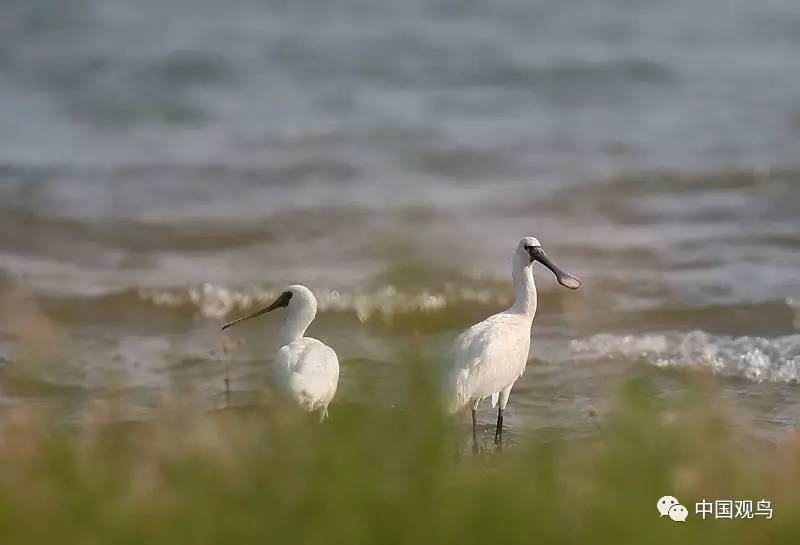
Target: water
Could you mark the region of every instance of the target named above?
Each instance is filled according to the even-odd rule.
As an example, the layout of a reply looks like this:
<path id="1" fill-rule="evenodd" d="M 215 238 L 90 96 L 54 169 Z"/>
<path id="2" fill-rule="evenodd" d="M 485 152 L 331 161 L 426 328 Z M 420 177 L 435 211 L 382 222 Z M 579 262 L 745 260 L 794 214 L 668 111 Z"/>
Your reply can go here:
<path id="1" fill-rule="evenodd" d="M 316 288 L 323 309 L 311 332 L 331 343 L 343 358 L 341 400 L 358 400 L 360 379 L 372 376 L 389 393 L 399 355 L 411 345 L 433 362 L 461 328 L 510 303 L 510 253 L 521 235 L 537 235 L 559 265 L 581 277 L 585 287 L 576 294 L 559 288 L 545 270 L 536 273 L 541 299 L 530 367 L 514 392 L 507 421 L 515 434 L 553 428 L 576 434 L 596 426 L 621 379 L 644 373 L 668 396 L 710 376 L 749 432 L 770 437 L 796 425 L 800 412 L 800 161 L 800 77 L 800 8 L 791 0 L 492 2 L 320 2 L 83 0 L 66 5 L 39 0 L 0 2 L 0 369 L 0 405 L 31 403 L 59 408 L 68 419 L 78 419 L 100 399 L 122 406 L 127 417 L 144 417 L 165 398 L 189 388 L 211 408 L 224 404 L 218 325 L 298 281 Z M 255 403 L 267 384 L 278 316 L 240 330 L 247 342 L 230 356 L 234 404 Z"/>

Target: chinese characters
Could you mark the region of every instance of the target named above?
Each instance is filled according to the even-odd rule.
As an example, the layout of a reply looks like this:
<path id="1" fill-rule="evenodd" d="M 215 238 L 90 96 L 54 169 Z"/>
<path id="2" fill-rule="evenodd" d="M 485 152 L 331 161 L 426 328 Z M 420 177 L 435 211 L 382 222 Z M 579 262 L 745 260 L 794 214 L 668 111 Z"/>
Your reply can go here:
<path id="1" fill-rule="evenodd" d="M 703 519 L 709 518 L 720 519 L 752 519 L 756 517 L 763 517 L 767 519 L 771 519 L 773 515 L 773 509 L 770 500 L 762 499 L 755 502 L 755 507 L 753 500 L 720 500 L 710 501 L 705 498 L 695 504 L 695 513 Z"/>

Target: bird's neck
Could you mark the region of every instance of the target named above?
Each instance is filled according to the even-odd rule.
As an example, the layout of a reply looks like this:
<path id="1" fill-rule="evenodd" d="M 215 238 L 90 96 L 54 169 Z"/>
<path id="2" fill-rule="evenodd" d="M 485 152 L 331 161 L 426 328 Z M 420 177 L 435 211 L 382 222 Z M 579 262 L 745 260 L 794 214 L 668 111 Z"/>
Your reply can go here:
<path id="1" fill-rule="evenodd" d="M 535 314 L 537 307 L 537 293 L 534 281 L 533 272 L 533 268 L 527 256 L 521 257 L 515 254 L 513 262 L 513 270 L 512 274 L 513 278 L 515 293 L 514 303 L 510 309 L 513 312 L 526 316 L 532 320 Z"/>
<path id="2" fill-rule="evenodd" d="M 315 317 L 316 309 L 309 306 L 300 306 L 302 307 L 290 308 L 287 318 L 280 330 L 279 335 L 281 346 L 288 344 L 303 337 L 307 329 Z"/>

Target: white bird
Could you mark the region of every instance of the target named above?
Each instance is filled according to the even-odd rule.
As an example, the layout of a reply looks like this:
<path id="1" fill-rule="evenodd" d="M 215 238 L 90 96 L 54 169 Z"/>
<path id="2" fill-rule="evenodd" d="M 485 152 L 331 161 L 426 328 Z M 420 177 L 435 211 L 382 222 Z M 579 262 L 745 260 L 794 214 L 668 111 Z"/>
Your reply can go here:
<path id="1" fill-rule="evenodd" d="M 553 272 L 561 285 L 574 290 L 581 286 L 581 281 L 559 269 L 545 254 L 538 239 L 526 236 L 519 242 L 512 259 L 515 298 L 511 307 L 472 326 L 457 337 L 451 350 L 446 377 L 445 394 L 449 411 L 454 413 L 471 403 L 472 415 L 473 447 L 477 451 L 476 415 L 478 404 L 484 398 L 491 397 L 492 408 L 499 403 L 495 442 L 499 446 L 501 442 L 504 411 L 513 385 L 524 372 L 529 355 L 532 323 L 537 309 L 537 296 L 532 269 L 534 261 L 539 261 Z"/>
<path id="2" fill-rule="evenodd" d="M 247 316 L 237 319 L 222 326 L 222 331 L 245 320 L 259 316 L 279 308 L 288 308 L 288 314 L 279 334 L 280 347 L 275 358 L 275 372 L 274 376 L 276 388 L 293 399 L 300 407 L 307 411 L 320 411 L 320 422 L 328 416 L 328 407 L 334 396 L 337 388 L 339 375 L 339 361 L 334 350 L 319 340 L 309 337 L 304 337 L 305 332 L 315 317 L 317 310 L 317 302 L 312 292 L 303 285 L 291 285 L 271 304 L 265 308 Z"/>

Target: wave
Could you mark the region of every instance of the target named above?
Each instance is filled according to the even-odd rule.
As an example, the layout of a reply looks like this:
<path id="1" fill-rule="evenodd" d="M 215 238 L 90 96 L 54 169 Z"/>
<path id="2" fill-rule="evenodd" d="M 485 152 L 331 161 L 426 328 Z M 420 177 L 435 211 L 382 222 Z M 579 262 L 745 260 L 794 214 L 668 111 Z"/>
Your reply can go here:
<path id="1" fill-rule="evenodd" d="M 660 307 L 611 307 L 607 299 L 584 301 L 573 300 L 559 288 L 545 286 L 539 293 L 541 316 L 536 323 L 540 327 L 556 327 L 566 335 L 587 335 L 597 332 L 596 325 L 601 319 L 605 332 L 630 336 L 618 338 L 632 340 L 651 331 L 701 330 L 713 335 L 726 335 L 733 338 L 745 335 L 767 337 L 793 334 L 800 330 L 800 300 L 789 298 L 737 304 Z M 391 270 L 358 289 L 314 288 L 320 314 L 336 314 L 343 319 L 355 318 L 362 323 L 373 321 L 389 322 L 395 319 L 412 320 L 418 327 L 422 321 L 438 329 L 465 325 L 470 320 L 477 320 L 510 305 L 512 293 L 507 283 L 482 277 L 461 276 L 443 271 L 403 270 L 393 274 Z M 254 310 L 273 301 L 283 287 L 279 285 L 254 285 L 234 286 L 208 283 L 163 287 L 142 286 L 92 295 L 69 295 L 41 294 L 36 298 L 49 315 L 65 323 L 123 323 L 140 326 L 164 319 L 166 323 L 190 325 L 196 318 L 219 320 Z M 0 291 L 4 284 L 0 273 Z M 621 349 L 629 345 L 619 342 Z"/>
<path id="2" fill-rule="evenodd" d="M 572 341 L 570 346 L 573 357 L 581 359 L 604 359 L 638 361 L 664 368 L 689 369 L 704 369 L 723 376 L 742 378 L 756 382 L 789 383 L 800 383 L 800 333 L 773 338 L 744 336 L 736 337 L 710 334 L 697 330 L 689 332 L 670 332 L 635 335 L 600 334 Z"/>
<path id="3" fill-rule="evenodd" d="M 401 291 L 391 284 L 377 289 L 354 293 L 349 293 L 337 290 L 314 290 L 320 312 L 354 312 L 361 322 L 365 322 L 376 316 L 387 318 L 394 315 L 418 312 L 429 312 L 442 310 L 449 306 L 464 303 L 478 303 L 484 305 L 501 305 L 509 303 L 510 297 L 489 289 L 448 286 L 440 290 L 423 289 L 412 292 Z M 237 289 L 207 283 L 200 286 L 174 290 L 156 290 L 142 289 L 137 292 L 141 299 L 160 307 L 190 307 L 205 318 L 220 319 L 237 312 L 245 311 L 271 302 L 280 294 L 280 290 L 255 288 Z"/>

